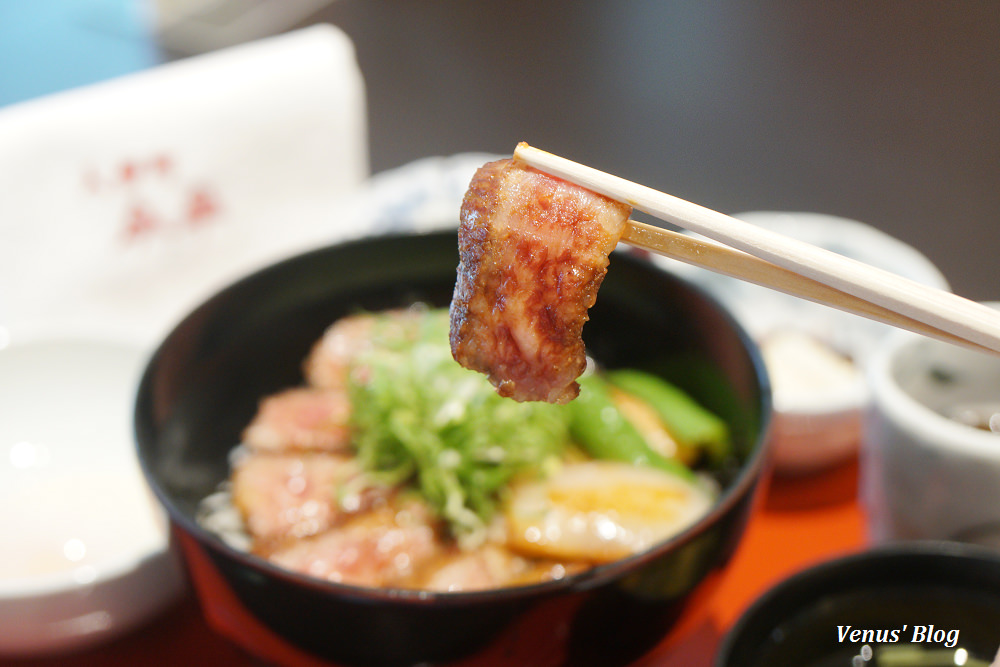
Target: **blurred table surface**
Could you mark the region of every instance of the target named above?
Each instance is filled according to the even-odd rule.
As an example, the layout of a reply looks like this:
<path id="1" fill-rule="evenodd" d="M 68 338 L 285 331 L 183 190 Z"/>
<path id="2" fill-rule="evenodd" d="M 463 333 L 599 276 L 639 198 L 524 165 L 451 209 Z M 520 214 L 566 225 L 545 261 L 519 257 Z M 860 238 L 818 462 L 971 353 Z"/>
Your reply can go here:
<path id="1" fill-rule="evenodd" d="M 865 548 L 864 514 L 856 499 L 857 465 L 854 460 L 814 475 L 790 478 L 774 477 L 764 489 L 740 546 L 713 590 L 689 610 L 674 631 L 632 667 L 709 667 L 722 637 L 749 604 L 770 587 L 791 574 L 813 564 Z M 130 666 L 239 667 L 264 664 L 212 631 L 194 597 L 190 595 L 144 627 L 95 650 L 62 657 L 0 661 L 6 667 L 91 667 Z"/>

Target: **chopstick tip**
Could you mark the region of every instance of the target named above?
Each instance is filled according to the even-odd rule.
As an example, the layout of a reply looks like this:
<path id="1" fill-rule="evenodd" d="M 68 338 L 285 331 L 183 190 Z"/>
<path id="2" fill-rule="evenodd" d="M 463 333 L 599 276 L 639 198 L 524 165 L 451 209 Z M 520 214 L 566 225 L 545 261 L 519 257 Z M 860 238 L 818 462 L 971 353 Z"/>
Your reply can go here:
<path id="1" fill-rule="evenodd" d="M 518 159 L 523 161 L 521 154 L 526 151 L 530 151 L 534 149 L 525 141 L 519 141 L 516 146 L 513 152 L 513 158 Z"/>

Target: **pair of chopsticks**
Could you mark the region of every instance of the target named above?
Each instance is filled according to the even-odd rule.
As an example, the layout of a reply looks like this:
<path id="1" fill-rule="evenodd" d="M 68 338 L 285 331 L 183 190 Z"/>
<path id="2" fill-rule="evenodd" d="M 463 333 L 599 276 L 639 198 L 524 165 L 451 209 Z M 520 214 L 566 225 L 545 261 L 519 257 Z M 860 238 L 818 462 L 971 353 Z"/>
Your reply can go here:
<path id="1" fill-rule="evenodd" d="M 712 240 L 701 240 L 630 219 L 620 240 L 633 246 L 907 330 L 987 353 L 1000 354 L 1000 313 L 984 305 L 794 239 L 521 143 L 514 152 L 514 158 L 529 166 L 621 202 L 657 218 L 698 233 Z"/>

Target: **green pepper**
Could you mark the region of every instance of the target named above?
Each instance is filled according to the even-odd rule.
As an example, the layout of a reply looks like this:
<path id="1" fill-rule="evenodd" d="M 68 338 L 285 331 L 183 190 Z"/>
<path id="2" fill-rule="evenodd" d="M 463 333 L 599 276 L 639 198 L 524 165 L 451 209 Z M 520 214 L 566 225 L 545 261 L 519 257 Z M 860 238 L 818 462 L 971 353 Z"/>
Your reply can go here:
<path id="1" fill-rule="evenodd" d="M 608 372 L 608 379 L 611 384 L 648 404 L 657 414 L 668 432 L 683 446 L 704 451 L 712 462 L 719 463 L 730 454 L 730 442 L 729 429 L 723 420 L 703 407 L 681 389 L 661 378 L 646 372 L 630 369 L 623 369 Z"/>
<path id="2" fill-rule="evenodd" d="M 608 385 L 605 380 L 595 375 L 580 377 L 581 390 L 578 397 L 567 405 L 570 415 L 570 433 L 574 441 L 587 453 L 597 459 L 613 460 L 657 468 L 688 480 L 696 478 L 691 470 L 678 461 L 664 457 L 649 446 L 636 428 L 622 413 L 611 397 Z"/>

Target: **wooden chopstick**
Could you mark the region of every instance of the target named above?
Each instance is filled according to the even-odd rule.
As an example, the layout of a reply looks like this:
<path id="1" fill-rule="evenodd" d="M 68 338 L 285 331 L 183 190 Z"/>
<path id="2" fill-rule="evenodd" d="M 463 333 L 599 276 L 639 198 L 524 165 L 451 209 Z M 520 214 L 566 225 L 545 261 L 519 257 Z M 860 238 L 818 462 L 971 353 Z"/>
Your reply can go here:
<path id="1" fill-rule="evenodd" d="M 801 298 L 971 349 L 992 354 L 993 350 L 889 310 L 741 251 L 710 241 L 706 241 L 629 219 L 620 241 L 633 246 L 667 257 Z"/>
<path id="2" fill-rule="evenodd" d="M 1000 353 L 1000 313 L 986 306 L 945 291 L 930 287 L 810 244 L 787 237 L 678 198 L 520 143 L 514 153 L 514 158 L 532 167 L 622 202 L 672 224 L 697 232 L 727 247 L 756 258 L 784 271 L 774 272 L 772 267 L 753 262 L 737 263 L 736 255 L 712 254 L 717 271 L 733 261 L 726 273 L 743 279 L 742 271 L 749 271 L 767 286 L 790 293 L 799 292 L 814 301 L 883 322 L 993 353 Z M 660 254 L 679 240 L 663 229 L 634 222 L 623 240 Z M 703 265 L 696 250 L 704 252 L 705 248 L 690 246 L 687 251 L 690 263 Z"/>

